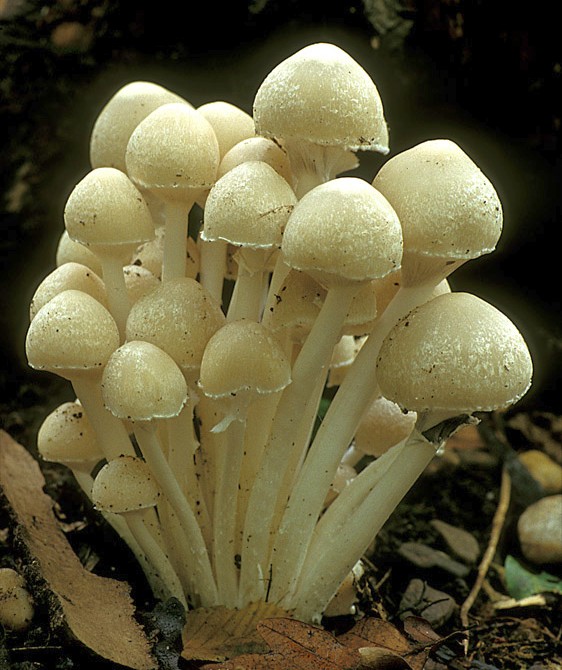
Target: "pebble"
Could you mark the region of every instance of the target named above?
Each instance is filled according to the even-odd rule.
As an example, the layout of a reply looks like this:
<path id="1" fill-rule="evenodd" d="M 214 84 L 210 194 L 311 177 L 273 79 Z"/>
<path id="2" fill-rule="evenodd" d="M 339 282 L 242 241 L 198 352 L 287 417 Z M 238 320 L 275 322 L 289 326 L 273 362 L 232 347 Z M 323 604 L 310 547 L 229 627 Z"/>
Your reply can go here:
<path id="1" fill-rule="evenodd" d="M 475 564 L 480 553 L 480 548 L 477 540 L 472 534 L 465 530 L 438 519 L 434 519 L 430 523 L 439 533 L 451 551 L 464 562 L 470 565 Z"/>
<path id="2" fill-rule="evenodd" d="M 529 562 L 536 564 L 562 563 L 562 494 L 546 496 L 529 506 L 520 516 L 518 522 L 518 534 L 522 553 Z"/>
<path id="3" fill-rule="evenodd" d="M 546 494 L 555 494 L 562 493 L 562 466 L 557 463 L 543 451 L 535 449 L 531 449 L 521 453 L 518 457 L 520 461 L 527 469 L 533 478 L 539 483 Z"/>
<path id="4" fill-rule="evenodd" d="M 455 611 L 457 606 L 453 598 L 448 594 L 432 587 L 421 579 L 415 578 L 410 581 L 402 597 L 400 604 L 401 618 L 414 615 L 423 617 L 432 627 L 437 628 L 447 622 Z"/>
<path id="5" fill-rule="evenodd" d="M 406 542 L 399 547 L 398 552 L 401 556 L 415 566 L 426 569 L 435 568 L 439 568 L 457 577 L 464 577 L 468 575 L 470 570 L 467 566 L 453 559 L 444 552 L 418 542 Z"/>

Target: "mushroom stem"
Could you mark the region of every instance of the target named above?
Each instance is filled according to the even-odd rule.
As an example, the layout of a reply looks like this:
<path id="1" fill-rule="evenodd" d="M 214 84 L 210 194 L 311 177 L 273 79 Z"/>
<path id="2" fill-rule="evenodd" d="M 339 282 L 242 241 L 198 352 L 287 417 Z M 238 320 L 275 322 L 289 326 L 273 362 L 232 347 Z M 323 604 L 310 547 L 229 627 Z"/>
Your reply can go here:
<path id="1" fill-rule="evenodd" d="M 124 515 L 126 521 L 129 529 L 141 548 L 151 568 L 165 587 L 168 597 L 172 596 L 178 599 L 187 610 L 187 603 L 182 586 L 176 573 L 168 558 L 147 527 L 144 518 L 143 509 L 136 512 L 129 512 Z"/>
<path id="2" fill-rule="evenodd" d="M 245 318 L 257 322 L 260 318 L 263 296 L 263 272 L 251 272 L 241 263 L 238 268 L 238 272 L 227 314 L 228 321 L 234 321 Z"/>
<path id="3" fill-rule="evenodd" d="M 93 427 L 100 445 L 105 457 L 108 461 L 117 458 L 122 455 L 134 456 L 134 449 L 124 423 L 105 408 L 102 397 L 99 376 L 94 376 L 77 374 L 72 377 L 71 382 L 77 397 L 84 408 L 89 420 Z"/>
<path id="4" fill-rule="evenodd" d="M 206 241 L 199 237 L 200 261 L 200 267 L 199 280 L 201 284 L 213 297 L 217 301 L 219 305 L 222 304 L 223 283 L 227 268 L 227 244 L 224 240 Z"/>
<path id="5" fill-rule="evenodd" d="M 202 606 L 212 606 L 218 603 L 217 592 L 204 539 L 194 513 L 183 494 L 176 478 L 165 458 L 157 438 L 155 426 L 151 423 L 135 423 L 135 435 L 147 464 L 174 512 L 187 539 L 191 564 L 190 567 L 194 577 L 192 583 L 198 587 Z"/>
<path id="6" fill-rule="evenodd" d="M 213 546 L 214 564 L 220 603 L 228 608 L 235 608 L 238 603 L 238 569 L 235 562 L 236 544 L 236 521 L 240 475 L 243 452 L 245 421 L 233 420 L 225 431 L 227 436 L 226 442 L 218 456 L 215 505 L 214 506 L 214 539 Z"/>
<path id="7" fill-rule="evenodd" d="M 98 255 L 102 268 L 102 276 L 106 288 L 109 310 L 116 322 L 120 334 L 121 342 L 125 337 L 125 326 L 130 307 L 130 303 L 125 282 L 123 267 L 123 262 L 119 257 L 100 253 Z"/>
<path id="8" fill-rule="evenodd" d="M 264 458 L 250 495 L 245 523 L 242 551 L 240 594 L 242 602 L 253 602 L 263 596 L 262 575 L 266 574 L 273 521 L 283 480 L 291 459 L 290 454 L 292 450 L 301 448 L 298 440 L 301 418 L 310 414 L 305 410 L 311 400 L 318 375 L 328 366 L 333 348 L 340 337 L 341 327 L 353 297 L 359 289 L 359 283 L 332 287 L 327 293 L 326 299 L 310 333 L 292 369 L 292 382 L 283 392 L 272 425 L 271 433 L 264 454 Z"/>
<path id="9" fill-rule="evenodd" d="M 430 296 L 434 286 L 433 282 L 417 287 L 401 288 L 379 318 L 335 395 L 311 446 L 290 497 L 277 536 L 278 540 L 274 546 L 273 555 L 273 568 L 274 580 L 270 592 L 273 600 L 282 599 L 287 592 L 295 574 L 299 573 L 325 499 L 338 466 L 368 405 L 379 394 L 375 371 L 375 366 L 379 350 L 384 338 L 397 321 Z"/>
<path id="10" fill-rule="evenodd" d="M 166 201 L 164 206 L 165 226 L 164 244 L 162 266 L 162 282 L 179 277 L 185 277 L 186 273 L 187 242 L 189 213 L 195 201 L 193 198 L 188 202 L 176 202 Z"/>
<path id="11" fill-rule="evenodd" d="M 300 588 L 293 601 L 296 616 L 303 620 L 319 621 L 323 611 L 345 577 L 407 492 L 412 486 L 435 455 L 436 446 L 415 430 L 401 450 L 399 456 L 394 458 L 384 474 L 356 510 L 352 516 L 336 527 L 331 524 L 328 532 L 327 523 L 314 547 L 314 552 L 310 551 L 305 568 L 301 573 Z"/>

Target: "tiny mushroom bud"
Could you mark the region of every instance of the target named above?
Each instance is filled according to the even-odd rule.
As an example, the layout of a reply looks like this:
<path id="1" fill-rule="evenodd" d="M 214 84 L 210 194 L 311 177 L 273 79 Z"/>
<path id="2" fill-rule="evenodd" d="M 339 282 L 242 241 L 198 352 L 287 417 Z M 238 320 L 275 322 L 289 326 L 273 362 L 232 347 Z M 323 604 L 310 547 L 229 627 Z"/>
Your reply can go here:
<path id="1" fill-rule="evenodd" d="M 148 512 L 154 509 L 159 502 L 160 491 L 145 462 L 135 457 L 123 456 L 106 463 L 95 477 L 92 490 L 92 497 L 95 507 L 105 513 L 121 515 L 125 520 L 130 531 L 140 547 L 161 583 L 161 595 L 165 597 L 175 596 L 187 609 L 187 602 L 179 579 L 170 561 L 149 530 Z"/>
<path id="2" fill-rule="evenodd" d="M 25 586 L 24 580 L 19 573 L 12 569 L 13 568 L 0 568 L 0 625 L 10 630 L 17 632 L 23 632 L 28 628 L 35 614 L 35 609 L 32 598 Z"/>

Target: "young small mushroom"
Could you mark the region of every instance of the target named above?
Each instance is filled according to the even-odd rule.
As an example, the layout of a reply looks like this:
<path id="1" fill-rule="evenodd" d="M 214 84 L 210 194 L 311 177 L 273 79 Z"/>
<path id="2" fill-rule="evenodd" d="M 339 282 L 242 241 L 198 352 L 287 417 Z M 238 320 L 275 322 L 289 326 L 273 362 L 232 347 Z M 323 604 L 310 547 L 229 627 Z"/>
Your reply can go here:
<path id="1" fill-rule="evenodd" d="M 149 530 L 147 513 L 156 507 L 160 499 L 160 490 L 145 462 L 138 458 L 127 456 L 122 456 L 105 464 L 96 476 L 92 490 L 92 497 L 95 507 L 106 514 L 115 514 L 121 516 L 146 557 L 150 567 L 154 571 L 153 588 L 157 577 L 160 582 L 159 595 L 165 598 L 175 596 L 187 610 L 187 602 L 179 579 L 170 561 Z"/>
<path id="2" fill-rule="evenodd" d="M 35 614 L 35 607 L 31 596 L 25 585 L 25 582 L 22 576 L 12 568 L 5 567 L 0 569 L 0 625 L 9 630 L 17 632 L 23 632 L 28 628 Z"/>
<path id="3" fill-rule="evenodd" d="M 100 260 L 88 247 L 81 243 L 71 239 L 66 229 L 64 229 L 59 238 L 55 256 L 55 262 L 57 267 L 69 262 L 74 262 L 88 267 L 97 275 L 101 278 L 103 271 Z"/>

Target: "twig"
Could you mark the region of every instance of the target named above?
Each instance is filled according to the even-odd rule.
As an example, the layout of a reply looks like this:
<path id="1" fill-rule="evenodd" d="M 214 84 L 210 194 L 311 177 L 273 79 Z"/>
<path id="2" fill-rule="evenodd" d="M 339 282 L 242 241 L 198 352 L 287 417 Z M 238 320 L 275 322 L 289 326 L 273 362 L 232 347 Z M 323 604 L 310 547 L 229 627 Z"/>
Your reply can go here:
<path id="1" fill-rule="evenodd" d="M 480 563 L 476 580 L 468 596 L 462 605 L 460 611 L 461 622 L 464 628 L 468 631 L 468 618 L 468 614 L 480 591 L 494 557 L 504 524 L 509 506 L 511 494 L 511 479 L 506 467 L 503 467 L 498 505 L 493 519 L 491 532 L 488 545 Z M 467 633 L 464 645 L 466 654 L 468 647 L 468 632 Z"/>

